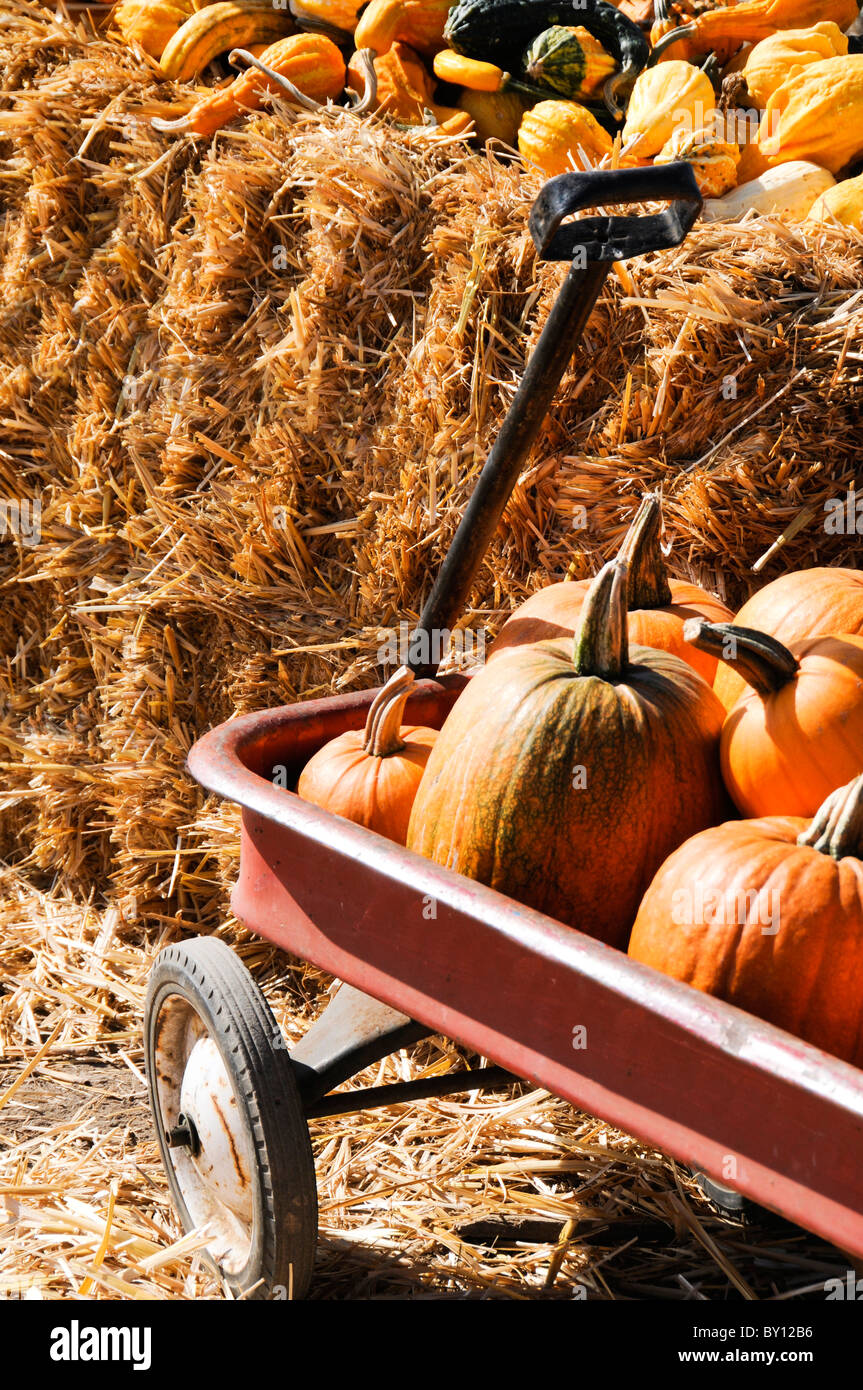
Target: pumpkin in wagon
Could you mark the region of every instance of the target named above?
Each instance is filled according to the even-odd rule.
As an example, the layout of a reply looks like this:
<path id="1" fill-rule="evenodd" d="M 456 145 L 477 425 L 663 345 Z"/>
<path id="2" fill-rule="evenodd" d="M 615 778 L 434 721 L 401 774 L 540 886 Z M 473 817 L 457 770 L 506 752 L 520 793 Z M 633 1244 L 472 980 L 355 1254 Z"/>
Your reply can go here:
<path id="1" fill-rule="evenodd" d="M 857 1066 L 863 1066 L 863 775 L 830 794 L 812 821 L 787 816 L 734 821 L 701 832 L 677 849 L 659 869 L 639 908 L 629 946 L 629 957 L 745 1010 Z"/>
<path id="2" fill-rule="evenodd" d="M 542 642 L 513 649 L 477 672 L 456 702 L 435 745 L 412 810 L 408 848 L 613 945 L 624 945 L 643 890 L 667 853 L 693 831 L 722 820 L 725 801 L 716 755 L 723 711 L 708 685 L 685 663 L 668 653 L 628 644 L 626 604 L 627 564 L 617 559 L 600 571 L 586 597 L 576 643 Z"/>
<path id="3" fill-rule="evenodd" d="M 755 592 L 738 612 L 733 624 L 755 629 L 771 635 L 786 645 L 800 639 L 833 633 L 863 634 L 863 573 L 854 569 L 837 567 L 816 567 L 789 572 Z M 726 709 L 731 709 L 747 685 L 744 676 L 730 664 L 719 661 L 713 688 Z"/>
<path id="4" fill-rule="evenodd" d="M 661 501 L 657 493 L 645 495 L 629 528 L 618 556 L 628 562 L 627 606 L 629 611 L 628 628 L 630 642 L 667 651 L 687 662 L 710 683 L 714 679 L 717 663 L 714 655 L 701 652 L 683 640 L 683 626 L 688 618 L 700 616 L 715 622 L 731 621 L 732 612 L 714 596 L 697 586 L 681 580 L 669 579 L 660 543 Z M 576 631 L 591 581 L 563 581 L 544 587 L 520 605 L 505 622 L 489 653 L 489 661 L 513 646 L 568 636 Z"/>
<path id="5" fill-rule="evenodd" d="M 429 727 L 400 724 L 405 705 L 414 683 L 413 673 L 405 666 L 396 671 L 372 702 L 364 730 L 345 732 L 323 746 L 303 768 L 296 791 L 300 797 L 404 845 L 413 802 L 438 731 Z"/>
<path id="6" fill-rule="evenodd" d="M 863 636 L 843 635 L 813 637 L 786 646 L 768 635 L 734 624 L 712 624 L 693 618 L 684 626 L 684 638 L 732 664 L 747 684 L 723 724 L 720 752 L 723 776 L 733 800 L 744 815 L 813 815 L 822 800 L 851 774 L 863 771 Z"/>

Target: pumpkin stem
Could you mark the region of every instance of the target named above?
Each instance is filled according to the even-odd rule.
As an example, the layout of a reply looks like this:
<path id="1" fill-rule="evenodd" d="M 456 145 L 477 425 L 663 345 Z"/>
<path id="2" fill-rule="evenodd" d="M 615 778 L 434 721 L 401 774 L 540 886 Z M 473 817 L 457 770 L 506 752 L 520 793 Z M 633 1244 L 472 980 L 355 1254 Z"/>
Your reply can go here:
<path id="1" fill-rule="evenodd" d="M 629 611 L 667 607 L 672 601 L 664 559 L 659 541 L 662 518 L 661 499 L 659 493 L 649 493 L 644 496 L 627 532 L 617 558 L 628 563 L 628 584 L 627 603 Z"/>
<path id="2" fill-rule="evenodd" d="M 573 661 L 576 673 L 581 676 L 593 675 L 610 682 L 619 678 L 628 663 L 627 581 L 628 575 L 628 561 L 619 557 L 604 566 L 592 582 L 583 605 L 580 626 L 575 638 Z"/>
<path id="3" fill-rule="evenodd" d="M 406 746 L 400 735 L 401 721 L 406 701 L 414 683 L 414 673 L 406 666 L 398 669 L 379 692 L 370 706 L 364 732 L 363 749 L 369 756 L 387 757 L 399 752 Z"/>
<path id="4" fill-rule="evenodd" d="M 809 846 L 838 860 L 848 855 L 863 860 L 863 774 L 831 793 L 816 813 L 807 829 L 797 837 L 798 845 Z"/>
<path id="5" fill-rule="evenodd" d="M 683 628 L 683 638 L 699 650 L 710 653 L 733 667 L 743 679 L 764 698 L 776 692 L 794 678 L 799 665 L 791 652 L 773 637 L 755 630 L 737 626 L 730 623 L 713 624 L 701 619 L 693 618 L 686 621 Z"/>

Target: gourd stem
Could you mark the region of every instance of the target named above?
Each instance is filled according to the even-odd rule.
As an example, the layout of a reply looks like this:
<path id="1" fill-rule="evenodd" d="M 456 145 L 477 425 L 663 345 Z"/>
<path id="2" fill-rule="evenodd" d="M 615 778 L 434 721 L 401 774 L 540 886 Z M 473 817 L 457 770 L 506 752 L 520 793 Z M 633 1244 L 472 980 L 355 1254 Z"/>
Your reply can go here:
<path id="1" fill-rule="evenodd" d="M 733 667 L 741 677 L 763 697 L 776 692 L 793 679 L 798 669 L 798 662 L 789 650 L 774 638 L 766 634 L 730 623 L 713 624 L 701 619 L 693 618 L 686 621 L 683 628 L 683 639 L 700 650 L 712 654 Z"/>
<path id="2" fill-rule="evenodd" d="M 655 492 L 645 495 L 627 532 L 617 557 L 628 564 L 628 583 L 627 604 L 629 610 L 663 608 L 673 602 L 659 540 L 662 516 L 660 495 Z"/>
<path id="3" fill-rule="evenodd" d="M 689 37 L 697 32 L 697 26 L 692 22 L 670 31 L 657 40 L 656 44 L 653 46 L 647 66 L 650 67 L 654 66 L 662 54 L 675 43 L 684 38 Z"/>
<path id="4" fill-rule="evenodd" d="M 391 756 L 406 746 L 400 735 L 401 721 L 405 705 L 414 683 L 414 674 L 406 667 L 400 667 L 380 691 L 370 706 L 364 732 L 363 751 L 372 756 L 383 757 Z"/>
<path id="5" fill-rule="evenodd" d="M 626 560 L 618 557 L 604 566 L 592 582 L 583 606 L 580 626 L 575 638 L 574 653 L 574 665 L 576 673 L 581 676 L 591 675 L 610 681 L 618 679 L 628 663 L 627 579 L 628 567 Z"/>
<path id="6" fill-rule="evenodd" d="M 848 856 L 863 859 L 863 774 L 831 793 L 816 813 L 808 827 L 797 838 L 798 845 L 811 847 L 836 859 Z"/>

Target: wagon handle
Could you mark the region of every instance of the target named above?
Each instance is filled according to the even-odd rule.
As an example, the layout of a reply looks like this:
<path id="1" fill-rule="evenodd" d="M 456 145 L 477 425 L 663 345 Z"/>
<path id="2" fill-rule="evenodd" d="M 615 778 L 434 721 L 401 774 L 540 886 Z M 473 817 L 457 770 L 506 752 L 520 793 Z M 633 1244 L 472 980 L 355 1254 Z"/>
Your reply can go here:
<path id="1" fill-rule="evenodd" d="M 565 370 L 577 346 L 613 262 L 681 244 L 700 212 L 703 203 L 690 165 L 684 162 L 644 168 L 565 173 L 545 183 L 532 208 L 529 226 L 540 260 L 570 260 L 570 267 L 468 503 L 419 620 L 417 631 L 428 636 L 450 629 L 460 615 L 473 582 Z M 661 212 L 642 216 L 593 216 L 566 223 L 571 213 L 609 205 L 669 200 L 669 206 Z M 434 676 L 436 666 L 418 659 L 409 663 L 416 676 Z M 436 645 L 431 641 L 410 644 L 415 650 Z"/>

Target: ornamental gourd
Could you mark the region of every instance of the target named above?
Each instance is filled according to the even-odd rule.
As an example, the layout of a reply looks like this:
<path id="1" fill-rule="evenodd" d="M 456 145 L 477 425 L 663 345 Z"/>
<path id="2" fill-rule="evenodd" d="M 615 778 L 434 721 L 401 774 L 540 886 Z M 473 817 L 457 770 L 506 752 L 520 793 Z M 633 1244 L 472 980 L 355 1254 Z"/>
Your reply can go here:
<path id="1" fill-rule="evenodd" d="M 158 59 L 169 41 L 192 13 L 191 0 L 122 0 L 112 13 L 112 20 L 127 43 L 137 42 L 148 54 Z"/>
<path id="2" fill-rule="evenodd" d="M 652 61 L 682 58 L 713 52 L 720 61 L 727 61 L 743 43 L 756 43 L 780 30 L 809 27 L 820 22 L 833 22 L 842 30 L 848 29 L 857 17 L 859 10 L 857 0 L 743 0 L 743 3 L 706 10 L 692 22 L 664 34 L 652 35 L 653 48 Z"/>
<path id="3" fill-rule="evenodd" d="M 835 181 L 831 173 L 818 165 L 804 161 L 791 161 L 766 170 L 759 177 L 743 182 L 719 198 L 705 200 L 702 210 L 702 220 L 707 221 L 737 221 L 753 209 L 757 215 L 774 216 L 785 222 L 803 221 L 817 198 L 834 185 Z"/>
<path id="4" fill-rule="evenodd" d="M 431 756 L 411 816 L 407 846 L 441 865 L 481 882 L 610 944 L 624 945 L 640 898 L 660 862 L 689 834 L 722 818 L 723 794 L 716 753 L 722 710 L 708 686 L 689 666 L 669 654 L 628 644 L 625 562 L 613 561 L 596 577 L 586 599 L 573 652 L 573 642 L 542 642 L 510 650 L 474 675 L 449 714 Z"/>
<path id="5" fill-rule="evenodd" d="M 379 54 L 386 54 L 395 42 L 402 42 L 422 54 L 430 56 L 445 47 L 444 26 L 453 0 L 371 0 L 360 16 L 354 36 L 357 49 L 369 47 Z"/>
<path id="6" fill-rule="evenodd" d="M 300 94 L 320 103 L 341 95 L 345 85 L 346 69 L 340 51 L 330 39 L 320 34 L 300 33 L 281 39 L 264 49 L 259 58 L 260 63 L 295 86 Z M 209 136 L 238 115 L 260 108 L 266 92 L 286 95 L 278 83 L 256 66 L 251 66 L 226 87 L 215 89 L 199 99 L 185 115 L 174 121 L 155 118 L 152 123 L 158 130 Z"/>
<path id="7" fill-rule="evenodd" d="M 723 140 L 714 129 L 701 130 L 691 133 L 682 127 L 674 133 L 655 157 L 655 164 L 685 161 L 691 165 L 699 190 L 704 197 L 718 198 L 734 187 L 741 156 L 739 146 L 734 142 Z"/>
<path id="8" fill-rule="evenodd" d="M 711 81 L 701 69 L 686 61 L 672 61 L 660 67 L 647 69 L 636 80 L 629 103 L 623 134 L 624 147 L 632 154 L 642 158 L 657 154 L 677 129 L 700 130 L 711 125 L 715 114 L 715 97 Z"/>
<path id="9" fill-rule="evenodd" d="M 629 957 L 751 1013 L 860 1068 L 863 1061 L 863 776 L 829 795 L 812 821 L 787 817 L 734 821 L 701 832 L 676 850 L 660 868 L 641 902 L 629 946 Z"/>
<path id="10" fill-rule="evenodd" d="M 787 80 L 812 63 L 848 53 L 848 40 L 836 23 L 823 22 L 806 29 L 795 29 L 780 31 L 754 45 L 747 57 L 742 70 L 752 104 L 764 110 L 771 95 Z"/>
<path id="11" fill-rule="evenodd" d="M 785 645 L 765 634 L 736 624 L 713 625 L 693 618 L 684 626 L 684 638 L 733 665 L 747 685 L 725 719 L 720 746 L 722 773 L 732 799 L 744 816 L 775 815 L 813 816 L 822 800 L 851 774 L 863 771 L 863 636 L 841 634 L 806 639 Z"/>
<path id="12" fill-rule="evenodd" d="M 434 74 L 440 81 L 460 85 L 470 90 L 493 93 L 500 91 L 508 84 L 509 75 L 494 64 L 466 57 L 450 49 L 443 49 L 434 56 L 433 65 Z"/>
<path id="13" fill-rule="evenodd" d="M 406 125 L 422 125 L 425 119 L 425 112 L 430 111 L 438 125 L 454 135 L 469 130 L 470 120 L 466 112 L 458 108 L 439 105 L 433 99 L 434 84 L 419 56 L 406 44 L 395 42 L 386 53 L 373 58 L 377 86 L 375 107 Z M 348 72 L 355 86 L 362 88 L 362 77 L 355 53 L 348 67 Z"/>
<path id="14" fill-rule="evenodd" d="M 401 667 L 378 693 L 371 705 L 364 730 L 345 732 L 323 746 L 302 769 L 296 789 L 300 797 L 404 845 L 412 804 L 439 731 L 426 727 L 400 724 L 404 708 L 414 682 L 413 673 Z"/>
<path id="15" fill-rule="evenodd" d="M 295 27 L 289 13 L 273 9 L 270 0 L 219 0 L 190 16 L 170 39 L 161 56 L 160 67 L 166 77 L 181 81 L 191 80 L 222 52 L 260 42 L 270 43 L 294 31 Z"/>
<path id="16" fill-rule="evenodd" d="M 566 98 L 578 101 L 593 97 L 616 70 L 616 62 L 583 26 L 556 26 L 543 30 L 526 49 L 522 63 L 522 71 L 528 78 Z"/>
<path id="17" fill-rule="evenodd" d="M 574 102 L 550 100 L 539 103 L 524 114 L 518 133 L 518 147 L 524 161 L 539 168 L 548 178 L 575 168 L 583 170 L 597 166 L 613 152 L 613 140 L 587 108 Z"/>
<path id="18" fill-rule="evenodd" d="M 449 13 L 445 29 L 445 39 L 451 48 L 468 56 L 492 62 L 508 72 L 518 72 L 524 51 L 537 35 L 554 25 L 582 26 L 599 42 L 614 61 L 617 69 L 604 83 L 603 94 L 607 106 L 618 119 L 623 114 L 618 99 L 648 62 L 649 46 L 638 26 L 617 8 L 603 0 L 458 0 Z"/>
<path id="19" fill-rule="evenodd" d="M 726 606 L 698 586 L 668 577 L 660 543 L 661 501 L 657 494 L 648 494 L 643 498 L 617 556 L 628 565 L 627 603 L 629 641 L 665 651 L 689 663 L 707 682 L 713 682 L 717 664 L 715 656 L 695 649 L 683 639 L 684 622 L 697 615 L 715 622 L 731 621 L 733 615 Z M 561 582 L 544 587 L 519 606 L 507 620 L 489 652 L 489 662 L 513 646 L 568 637 L 576 631 L 592 580 Z"/>
<path id="20" fill-rule="evenodd" d="M 863 573 L 854 569 L 837 567 L 818 567 L 788 572 L 757 591 L 742 607 L 734 620 L 734 625 L 752 628 L 771 635 L 787 646 L 799 640 L 834 633 L 863 634 Z M 726 710 L 733 706 L 745 688 L 745 678 L 730 665 L 720 661 L 714 683 L 715 692 Z M 847 519 L 843 514 L 835 524 L 845 527 Z"/>
<path id="21" fill-rule="evenodd" d="M 739 172 L 741 181 L 756 177 L 767 168 L 793 160 L 804 160 L 819 164 L 834 175 L 863 152 L 863 54 L 849 54 L 812 63 L 780 86 L 769 98 L 755 137 L 744 149 Z"/>
<path id="22" fill-rule="evenodd" d="M 807 215 L 807 221 L 830 224 L 834 221 L 840 224 L 863 232 L 863 173 L 854 178 L 844 180 L 836 184 L 818 197 Z"/>
<path id="23" fill-rule="evenodd" d="M 477 140 L 482 143 L 495 139 L 513 149 L 517 146 L 519 128 L 524 115 L 530 104 L 529 100 L 512 91 L 486 92 L 464 88 L 459 95 L 457 104 L 471 119 Z"/>

